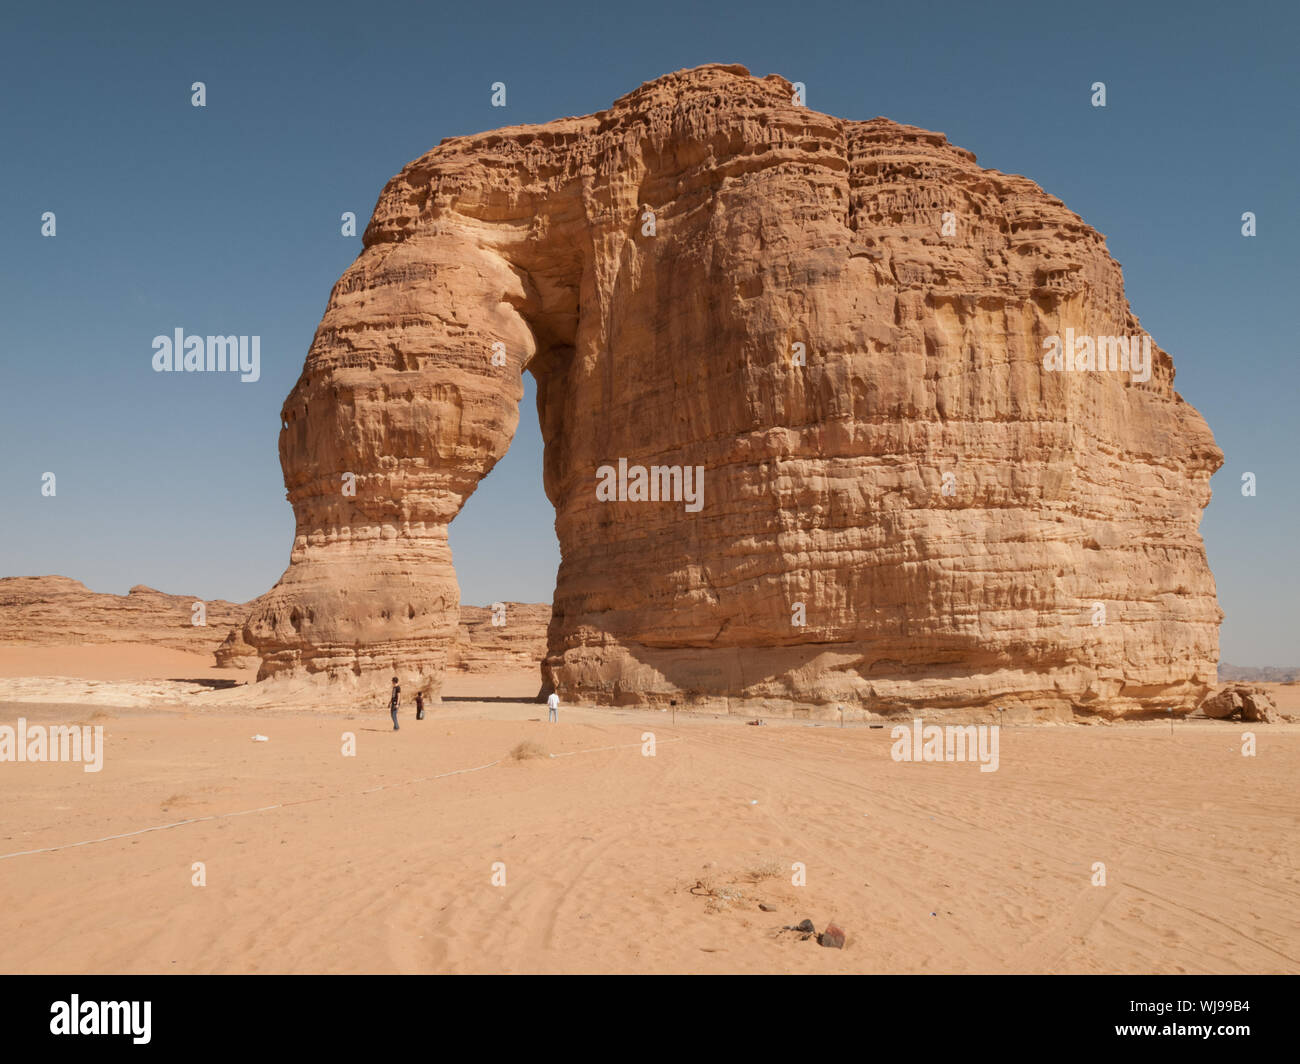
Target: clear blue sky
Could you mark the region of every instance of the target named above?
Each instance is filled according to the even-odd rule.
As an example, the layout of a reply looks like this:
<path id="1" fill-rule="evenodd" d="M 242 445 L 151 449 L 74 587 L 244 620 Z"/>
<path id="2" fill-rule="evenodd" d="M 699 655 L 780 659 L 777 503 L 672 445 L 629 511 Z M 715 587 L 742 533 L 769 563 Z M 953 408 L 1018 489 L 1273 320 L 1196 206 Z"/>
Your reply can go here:
<path id="1" fill-rule="evenodd" d="M 446 136 L 597 111 L 650 78 L 707 62 L 732 62 L 806 83 L 809 107 L 851 119 L 881 115 L 943 132 L 987 166 L 1031 177 L 1106 235 L 1144 328 L 1176 359 L 1178 390 L 1205 415 L 1227 457 L 1202 526 L 1224 609 L 1223 660 L 1242 664 L 1297 663 L 1297 351 L 1295 313 L 1300 276 L 1297 4 L 1289 3 L 839 3 L 389 3 L 93 3 L 10 4 L 0 29 L 0 575 L 65 574 L 116 594 L 137 583 L 207 598 L 248 599 L 268 589 L 286 566 L 293 528 L 277 458 L 278 407 L 296 379 L 332 284 L 358 253 L 361 240 L 339 236 L 339 214 L 355 210 L 362 228 L 387 178 Z M 530 376 L 519 435 L 451 529 L 463 602 L 550 601 L 558 558 L 551 510 L 541 490 L 541 448 Z M 153 373 L 151 338 L 175 330 L 262 336 L 260 382 Z M 508 108 L 490 107 L 490 84 L 507 82 Z M 1089 106 L 1091 83 L 1107 83 L 1107 108 Z M 190 106 L 191 82 L 207 83 L 207 108 Z M 1255 211 L 1260 235 L 1242 238 L 1240 215 Z M 1240 496 L 1241 472 L 1257 473 L 1258 496 Z M 57 498 L 40 496 L 42 472 L 57 473 Z M 56 212 L 57 237 L 40 236 L 41 212 Z"/>

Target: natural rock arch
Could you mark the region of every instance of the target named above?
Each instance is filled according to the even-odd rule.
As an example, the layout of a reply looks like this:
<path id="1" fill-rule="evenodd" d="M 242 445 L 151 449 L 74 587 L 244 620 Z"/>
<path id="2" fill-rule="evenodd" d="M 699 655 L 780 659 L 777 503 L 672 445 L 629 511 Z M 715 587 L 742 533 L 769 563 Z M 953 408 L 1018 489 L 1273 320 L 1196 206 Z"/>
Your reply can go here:
<path id="1" fill-rule="evenodd" d="M 1028 179 L 986 170 L 941 135 L 879 119 L 848 122 L 794 105 L 790 82 L 714 65 L 654 80 L 595 115 L 447 140 L 405 169 L 382 191 L 357 260 L 335 286 L 300 379 L 285 403 L 279 452 L 297 525 L 290 566 L 243 629 L 263 660 L 258 679 L 304 674 L 382 686 L 393 671 L 436 692 L 459 603 L 446 526 L 507 448 L 517 422 L 523 370 L 536 374 L 546 473 L 562 553 L 543 679 L 578 701 L 764 705 L 769 713 L 842 703 L 866 710 L 1021 702 L 1043 709 L 1113 712 L 1194 705 L 1214 681 L 1220 613 L 1197 527 L 1221 456 L 1203 419 L 1173 389 L 1172 361 L 1153 344 L 1150 381 L 1115 372 L 1047 373 L 1042 342 L 1051 334 L 1140 335 L 1103 238 Z M 596 469 L 619 462 L 704 468 L 704 506 L 695 513 L 679 502 L 600 502 Z M 1093 603 L 1107 606 L 1107 624 L 1093 625 Z M 355 473 L 356 496 L 342 494 L 343 474 Z M 493 365 L 493 343 L 504 344 L 506 366 Z"/>

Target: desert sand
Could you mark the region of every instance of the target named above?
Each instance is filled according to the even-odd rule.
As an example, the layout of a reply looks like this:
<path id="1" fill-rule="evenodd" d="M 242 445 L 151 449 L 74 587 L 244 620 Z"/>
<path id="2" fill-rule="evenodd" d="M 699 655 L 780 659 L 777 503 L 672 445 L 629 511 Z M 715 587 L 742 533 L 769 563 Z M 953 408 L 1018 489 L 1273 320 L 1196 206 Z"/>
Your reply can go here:
<path id="1" fill-rule="evenodd" d="M 752 728 L 740 719 L 565 705 L 555 726 L 536 702 L 537 670 L 448 677 L 443 701 L 420 723 L 407 703 L 396 734 L 378 702 L 347 713 L 241 711 L 201 685 L 204 657 L 178 662 L 166 648 L 78 648 L 23 648 L 30 674 L 16 679 L 18 648 L 0 653 L 0 722 L 102 724 L 107 745 L 103 771 L 87 774 L 79 764 L 5 764 L 0 774 L 0 970 L 7 972 L 450 972 L 1026 972 L 1219 973 L 1300 971 L 1299 725 L 1192 721 L 1167 722 L 1003 728 L 998 772 L 981 773 L 976 764 L 893 762 L 889 729 L 777 720 Z M 846 930 L 846 948 L 830 950 L 783 929 L 806 918 Z M 1274 687 L 1279 709 L 1297 709 L 1296 685 Z M 528 740 L 552 756 L 516 760 L 510 751 Z M 1257 734 L 1258 756 L 1241 756 L 1241 733 Z M 31 664 L 62 667 L 62 678 L 30 676 Z M 1106 864 L 1107 886 L 1092 886 L 1094 861 Z M 342 756 L 345 731 L 356 735 L 356 757 Z M 806 886 L 791 885 L 794 863 L 806 866 Z M 207 885 L 193 886 L 194 862 L 203 862 Z M 645 732 L 655 736 L 655 756 L 642 755 Z M 495 863 L 504 863 L 505 885 L 492 885 Z"/>

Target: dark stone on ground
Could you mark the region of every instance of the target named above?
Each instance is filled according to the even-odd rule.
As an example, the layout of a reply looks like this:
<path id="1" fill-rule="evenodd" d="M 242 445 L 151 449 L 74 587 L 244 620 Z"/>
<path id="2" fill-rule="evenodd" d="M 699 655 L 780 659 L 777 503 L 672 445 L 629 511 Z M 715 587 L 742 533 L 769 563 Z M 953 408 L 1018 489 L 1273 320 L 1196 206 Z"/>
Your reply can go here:
<path id="1" fill-rule="evenodd" d="M 829 948 L 836 948 L 843 949 L 846 938 L 844 931 L 831 922 L 827 927 L 825 931 L 818 937 L 818 941 L 821 946 Z"/>

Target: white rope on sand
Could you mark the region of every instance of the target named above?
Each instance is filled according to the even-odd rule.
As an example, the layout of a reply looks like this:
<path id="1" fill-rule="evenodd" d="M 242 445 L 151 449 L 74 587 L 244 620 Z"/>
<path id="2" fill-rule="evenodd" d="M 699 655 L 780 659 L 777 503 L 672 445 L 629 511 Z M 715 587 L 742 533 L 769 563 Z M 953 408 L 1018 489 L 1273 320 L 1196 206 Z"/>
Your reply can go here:
<path id="1" fill-rule="evenodd" d="M 300 805 L 346 797 L 345 792 L 275 804 L 236 812 L 203 816 L 108 836 L 55 846 L 5 854 L 0 855 L 0 860 L 44 853 L 48 853 L 142 835 L 147 833 L 176 828 L 196 823 L 237 817 Z M 363 794 L 485 770 L 501 763 L 503 759 L 498 759 L 487 764 L 378 786 L 354 793 Z M 557 757 L 644 745 L 638 742 L 561 753 L 550 756 Z M 670 742 L 681 741 L 678 737 L 663 741 Z"/>

